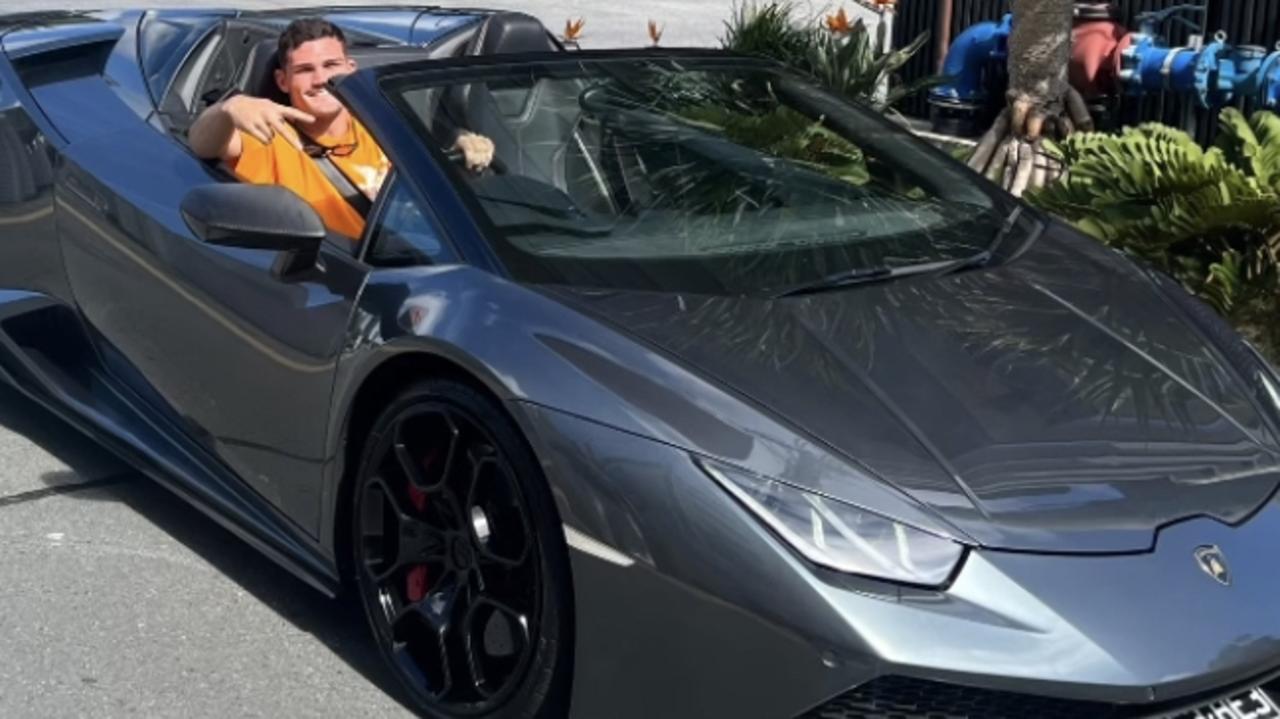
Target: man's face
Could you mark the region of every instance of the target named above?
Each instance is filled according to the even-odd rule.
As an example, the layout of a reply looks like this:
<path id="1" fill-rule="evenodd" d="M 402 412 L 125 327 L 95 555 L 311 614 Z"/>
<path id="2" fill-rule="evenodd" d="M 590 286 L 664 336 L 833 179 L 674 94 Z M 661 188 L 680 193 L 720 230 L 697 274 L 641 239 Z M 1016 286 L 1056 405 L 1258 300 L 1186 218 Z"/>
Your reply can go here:
<path id="1" fill-rule="evenodd" d="M 325 83 L 333 76 L 351 73 L 355 68 L 355 62 L 347 57 L 342 43 L 337 38 L 327 37 L 304 42 L 290 52 L 283 70 L 277 69 L 275 73 L 276 81 L 281 90 L 289 95 L 293 107 L 313 115 L 318 119 L 332 117 L 343 110 L 341 103 L 326 90 Z"/>

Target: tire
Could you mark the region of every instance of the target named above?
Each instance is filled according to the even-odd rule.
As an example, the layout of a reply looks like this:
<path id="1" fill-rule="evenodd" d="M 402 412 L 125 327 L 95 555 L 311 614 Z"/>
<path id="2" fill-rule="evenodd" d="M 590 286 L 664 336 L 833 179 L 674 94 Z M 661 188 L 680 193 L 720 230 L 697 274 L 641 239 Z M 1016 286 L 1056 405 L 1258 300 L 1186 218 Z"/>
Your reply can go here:
<path id="1" fill-rule="evenodd" d="M 464 383 L 439 378 L 410 385 L 388 404 L 370 430 L 353 484 L 348 532 L 353 584 L 379 650 L 420 714 L 431 718 L 546 719 L 566 716 L 571 652 L 571 592 L 566 544 L 550 491 L 537 461 L 519 431 L 495 400 Z"/>

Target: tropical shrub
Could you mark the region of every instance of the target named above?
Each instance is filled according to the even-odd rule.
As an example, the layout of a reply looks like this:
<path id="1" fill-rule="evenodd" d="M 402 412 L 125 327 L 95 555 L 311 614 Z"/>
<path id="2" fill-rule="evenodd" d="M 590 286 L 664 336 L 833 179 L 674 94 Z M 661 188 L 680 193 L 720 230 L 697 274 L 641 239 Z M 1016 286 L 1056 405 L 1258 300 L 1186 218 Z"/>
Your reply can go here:
<path id="1" fill-rule="evenodd" d="M 719 39 L 723 48 L 743 54 L 767 57 L 799 69 L 806 69 L 818 38 L 816 27 L 801 26 L 794 21 L 796 7 L 790 2 L 773 2 L 763 5 L 745 2 L 735 6 L 734 15 L 725 24 L 727 33 Z"/>
<path id="2" fill-rule="evenodd" d="M 1060 144 L 1048 144 L 1048 152 L 1063 163 L 1066 171 L 1055 183 L 1028 195 L 1028 200 L 1107 244 L 1134 255 L 1163 270 L 1217 309 L 1274 361 L 1280 359 L 1280 280 L 1276 262 L 1280 249 L 1280 116 L 1261 111 L 1248 118 L 1232 107 L 1220 114 L 1218 135 L 1212 147 L 1203 149 L 1183 131 L 1151 123 L 1126 128 L 1117 133 L 1076 133 Z"/>
<path id="3" fill-rule="evenodd" d="M 887 24 L 878 23 L 874 36 L 862 21 L 858 20 L 852 24 L 847 32 L 819 32 L 808 57 L 807 70 L 820 84 L 847 97 L 865 100 L 880 111 L 890 111 L 902 100 L 940 83 L 943 78 L 936 76 L 927 76 L 906 84 L 897 84 L 894 74 L 923 47 L 929 36 L 927 31 L 920 34 L 903 48 L 884 51 Z"/>
<path id="4" fill-rule="evenodd" d="M 887 24 L 879 22 L 873 32 L 861 19 L 850 22 L 843 10 L 820 21 L 816 18 L 806 21 L 798 20 L 795 5 L 784 0 L 762 4 L 746 3 L 737 6 L 721 40 L 722 47 L 731 51 L 774 59 L 808 75 L 826 88 L 850 98 L 866 102 L 883 111 L 890 110 L 903 99 L 941 82 L 941 77 L 930 76 L 904 85 L 897 85 L 895 73 L 918 52 L 928 39 L 929 33 L 924 31 L 903 48 L 885 51 Z"/>
<path id="5" fill-rule="evenodd" d="M 867 104 L 882 112 L 893 113 L 895 103 L 942 80 L 929 77 L 904 85 L 897 84 L 895 74 L 927 41 L 928 33 L 922 33 L 904 48 L 884 51 L 888 24 L 878 23 L 874 31 L 859 19 L 852 22 L 843 10 L 823 18 L 800 19 L 795 5 L 789 0 L 773 0 L 760 4 L 750 0 L 737 6 L 721 40 L 722 47 L 735 52 L 774 59 L 802 73 L 833 92 Z M 757 108 L 730 97 L 712 99 L 688 113 L 686 118 L 742 144 L 785 158 L 858 185 L 869 180 L 865 159 L 860 149 L 824 127 L 823 120 L 810 120 L 766 102 Z"/>

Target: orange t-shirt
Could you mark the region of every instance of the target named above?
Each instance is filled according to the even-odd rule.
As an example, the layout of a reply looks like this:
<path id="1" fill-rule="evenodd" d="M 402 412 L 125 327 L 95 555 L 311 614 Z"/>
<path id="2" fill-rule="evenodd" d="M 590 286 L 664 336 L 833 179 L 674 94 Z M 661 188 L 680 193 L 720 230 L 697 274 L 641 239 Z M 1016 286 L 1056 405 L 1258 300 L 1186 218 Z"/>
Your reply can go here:
<path id="1" fill-rule="evenodd" d="M 233 172 L 245 182 L 256 184 L 276 184 L 291 189 L 314 208 L 329 229 L 353 239 L 360 239 L 366 221 L 342 196 L 318 167 L 315 160 L 297 149 L 278 132 L 267 145 L 241 131 L 242 153 L 231 165 Z M 326 135 L 314 139 L 319 145 L 344 149 L 354 143 L 355 149 L 348 155 L 331 154 L 331 159 L 353 184 L 373 198 L 390 168 L 390 162 L 368 131 L 353 116 L 347 135 L 339 137 Z"/>

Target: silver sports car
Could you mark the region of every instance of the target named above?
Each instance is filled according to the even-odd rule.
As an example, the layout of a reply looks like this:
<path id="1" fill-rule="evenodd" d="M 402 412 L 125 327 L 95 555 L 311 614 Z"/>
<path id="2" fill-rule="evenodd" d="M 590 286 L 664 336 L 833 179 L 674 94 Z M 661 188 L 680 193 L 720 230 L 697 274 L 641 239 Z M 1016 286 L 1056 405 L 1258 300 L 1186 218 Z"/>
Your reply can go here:
<path id="1" fill-rule="evenodd" d="M 394 165 L 359 237 L 336 236 L 297 195 L 278 187 L 248 185 L 190 153 L 186 133 L 200 110 L 232 91 L 271 95 L 278 32 L 302 11 L 179 10 L 0 16 L 0 374 L 324 592 L 350 588 L 364 605 L 371 633 L 416 709 L 428 717 L 569 717 L 592 719 L 940 717 L 1277 717 L 1280 694 L 1280 378 L 1238 335 L 1174 283 L 1018 202 L 897 125 L 771 62 L 710 51 L 569 51 L 522 14 L 400 7 L 317 10 L 343 28 L 359 69 L 329 86 L 385 148 Z M 477 174 L 446 149 L 461 128 L 487 135 L 497 146 L 493 167 Z"/>

